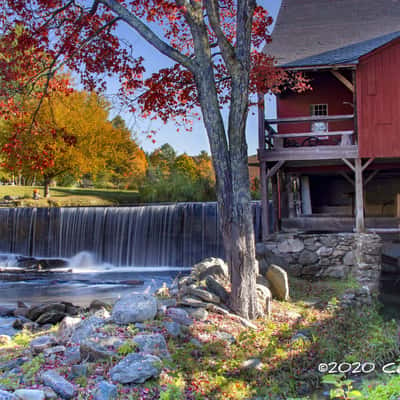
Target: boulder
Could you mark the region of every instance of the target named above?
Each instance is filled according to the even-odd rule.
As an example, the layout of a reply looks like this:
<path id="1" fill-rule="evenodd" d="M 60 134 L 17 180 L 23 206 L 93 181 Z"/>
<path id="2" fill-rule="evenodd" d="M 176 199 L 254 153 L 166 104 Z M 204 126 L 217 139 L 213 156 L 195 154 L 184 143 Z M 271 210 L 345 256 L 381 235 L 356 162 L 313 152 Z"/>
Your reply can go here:
<path id="1" fill-rule="evenodd" d="M 187 311 L 193 319 L 201 321 L 203 321 L 207 320 L 208 316 L 208 313 L 206 309 L 202 308 L 188 308 Z"/>
<path id="2" fill-rule="evenodd" d="M 350 251 L 346 253 L 343 259 L 343 263 L 348 266 L 352 266 L 356 264 L 356 260 L 355 255 L 353 251 Z"/>
<path id="3" fill-rule="evenodd" d="M 112 318 L 115 323 L 122 325 L 126 325 L 132 323 L 155 319 L 154 318 L 157 312 L 157 301 L 154 296 L 145 294 L 128 294 L 117 301 L 112 310 Z"/>
<path id="4" fill-rule="evenodd" d="M 61 312 L 57 310 L 52 310 L 42 314 L 34 321 L 40 325 L 51 324 L 53 325 L 63 320 L 66 315 L 64 312 Z"/>
<path id="5" fill-rule="evenodd" d="M 40 390 L 30 389 L 19 389 L 14 392 L 14 394 L 18 400 L 45 400 L 45 395 L 44 391 Z"/>
<path id="6" fill-rule="evenodd" d="M 69 382 L 64 378 L 54 371 L 50 370 L 43 373 L 41 377 L 44 384 L 48 386 L 54 390 L 61 398 L 65 399 L 69 399 L 73 398 L 77 393 L 75 387 Z"/>
<path id="7" fill-rule="evenodd" d="M 14 309 L 9 307 L 4 306 L 0 306 L 0 317 L 13 316 L 14 314 Z"/>
<path id="8" fill-rule="evenodd" d="M 219 277 L 222 279 L 229 279 L 229 270 L 228 266 L 225 261 L 219 258 L 210 257 L 194 265 L 192 269 L 192 273 L 197 279 L 201 281 L 207 278 L 207 276 Z"/>
<path id="9" fill-rule="evenodd" d="M 58 340 L 61 342 L 68 342 L 73 334 L 75 330 L 82 321 L 82 319 L 77 317 L 73 317 L 67 316 L 61 321 L 59 328 L 56 335 Z"/>
<path id="10" fill-rule="evenodd" d="M 68 347 L 65 352 L 64 354 L 65 358 L 65 363 L 68 364 L 72 364 L 77 363 L 81 361 L 81 357 L 80 348 L 79 346 L 74 346 L 76 347 Z"/>
<path id="11" fill-rule="evenodd" d="M 170 353 L 169 353 L 165 339 L 162 334 L 143 334 L 137 335 L 132 339 L 138 346 L 140 352 L 144 354 L 150 354 L 155 355 L 161 358 L 170 358 Z"/>
<path id="12" fill-rule="evenodd" d="M 106 381 L 102 381 L 98 383 L 96 387 L 94 396 L 94 400 L 112 400 L 117 399 L 117 387 L 114 385 Z"/>
<path id="13" fill-rule="evenodd" d="M 331 247 L 323 246 L 319 248 L 316 253 L 317 253 L 318 256 L 323 257 L 328 257 L 332 255 L 334 251 L 335 250 Z"/>
<path id="14" fill-rule="evenodd" d="M 103 309 L 105 309 L 109 311 L 112 309 L 111 305 L 107 303 L 97 299 L 95 299 L 90 303 L 89 307 L 89 311 L 94 312 Z"/>
<path id="15" fill-rule="evenodd" d="M 109 359 L 115 354 L 110 351 L 104 346 L 103 346 L 90 338 L 80 342 L 80 353 L 82 358 L 87 360 L 91 362 L 95 362 L 99 360 Z"/>
<path id="16" fill-rule="evenodd" d="M 267 315 L 267 316 L 271 315 L 271 309 L 272 295 L 270 289 L 264 285 L 256 284 L 256 287 L 258 300 L 260 307 L 260 316 Z"/>
<path id="17" fill-rule="evenodd" d="M 103 319 L 95 316 L 90 317 L 90 318 L 83 320 L 76 326 L 70 339 L 70 342 L 79 344 L 80 343 L 90 336 L 96 333 L 97 328 L 101 327 L 105 323 Z"/>
<path id="18" fill-rule="evenodd" d="M 49 313 L 50 312 L 57 313 L 61 314 L 66 312 L 66 305 L 62 303 L 58 303 L 52 302 L 50 303 L 44 303 L 36 306 L 32 306 L 28 311 L 26 315 L 30 320 L 35 321 L 43 314 Z"/>
<path id="19" fill-rule="evenodd" d="M 221 301 L 226 304 L 228 302 L 229 298 L 229 294 L 222 284 L 216 279 L 212 276 L 208 276 L 206 279 L 206 285 L 209 292 L 213 293 L 217 296 L 218 296 Z"/>
<path id="20" fill-rule="evenodd" d="M 184 325 L 188 326 L 192 325 L 193 321 L 192 320 L 184 309 L 180 308 L 169 308 L 166 313 L 167 316 L 171 318 L 174 322 Z"/>
<path id="21" fill-rule="evenodd" d="M 195 287 L 194 285 L 191 285 L 186 288 L 186 294 L 192 295 L 197 297 L 206 302 L 210 302 L 218 304 L 221 302 L 220 298 L 215 294 L 203 289 Z"/>
<path id="22" fill-rule="evenodd" d="M 175 322 L 164 321 L 163 325 L 167 331 L 168 334 L 173 337 L 177 337 L 181 335 L 181 326 L 179 323 Z"/>
<path id="23" fill-rule="evenodd" d="M 30 347 L 33 352 L 37 354 L 42 352 L 46 349 L 51 347 L 56 344 L 56 341 L 54 337 L 49 335 L 45 335 L 32 339 L 30 343 Z"/>
<path id="24" fill-rule="evenodd" d="M 158 377 L 161 371 L 161 360 L 156 356 L 147 354 L 147 355 L 136 353 L 131 353 L 123 359 L 110 370 L 111 379 L 116 382 L 124 384 L 133 383 L 142 383 L 153 377 Z"/>
<path id="25" fill-rule="evenodd" d="M 267 272 L 266 277 L 270 284 L 270 288 L 273 296 L 280 300 L 285 300 L 285 301 L 289 299 L 289 290 L 288 277 L 286 271 L 280 267 L 275 265 L 270 265 L 270 266 Z"/>
<path id="26" fill-rule="evenodd" d="M 0 400 L 17 400 L 17 398 L 14 394 L 7 391 L 3 390 L 0 389 Z"/>
<path id="27" fill-rule="evenodd" d="M 190 307 L 201 307 L 205 308 L 207 307 L 207 303 L 204 302 L 200 299 L 194 296 L 185 296 L 179 301 L 179 305 L 182 305 Z"/>
<path id="28" fill-rule="evenodd" d="M 45 357 L 48 357 L 54 354 L 63 353 L 66 351 L 66 347 L 60 345 L 58 346 L 50 347 L 43 350 L 43 353 Z"/>

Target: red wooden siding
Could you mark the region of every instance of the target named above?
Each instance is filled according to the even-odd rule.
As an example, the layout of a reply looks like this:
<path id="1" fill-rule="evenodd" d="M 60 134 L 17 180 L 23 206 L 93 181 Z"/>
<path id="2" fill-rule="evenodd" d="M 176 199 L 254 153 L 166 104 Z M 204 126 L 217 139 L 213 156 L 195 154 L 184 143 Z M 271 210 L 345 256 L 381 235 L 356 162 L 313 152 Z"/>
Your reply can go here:
<path id="1" fill-rule="evenodd" d="M 357 71 L 357 89 L 359 144 L 360 157 L 400 157 L 400 40 L 397 40 L 361 58 Z"/>
<path id="2" fill-rule="evenodd" d="M 310 104 L 328 104 L 328 115 L 338 115 L 353 114 L 353 108 L 349 103 L 353 103 L 353 93 L 348 89 L 329 72 L 313 72 L 306 75 L 311 78 L 312 91 L 308 91 L 302 94 L 297 94 L 292 92 L 288 92 L 278 97 L 277 102 L 277 112 L 278 118 L 301 117 L 310 116 Z M 311 132 L 311 123 L 301 123 L 297 124 L 292 123 L 279 125 L 278 133 L 294 133 Z M 353 130 L 353 121 L 341 121 L 339 122 L 329 122 L 328 127 L 328 131 L 347 130 Z M 331 136 L 327 144 L 331 141 L 340 140 L 340 137 Z M 351 82 L 351 74 L 345 75 Z"/>

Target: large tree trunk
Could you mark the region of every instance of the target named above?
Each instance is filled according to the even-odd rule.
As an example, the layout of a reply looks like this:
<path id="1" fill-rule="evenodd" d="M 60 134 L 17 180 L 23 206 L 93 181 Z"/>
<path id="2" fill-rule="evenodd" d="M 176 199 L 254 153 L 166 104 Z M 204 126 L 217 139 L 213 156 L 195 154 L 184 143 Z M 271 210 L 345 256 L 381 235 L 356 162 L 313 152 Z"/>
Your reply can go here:
<path id="1" fill-rule="evenodd" d="M 236 119 L 240 122 L 230 121 L 230 126 L 237 127 L 229 132 L 229 147 L 227 142 L 226 133 L 214 90 L 209 77 L 213 78 L 211 68 L 209 74 L 205 73 L 197 82 L 201 106 L 205 125 L 209 140 L 216 177 L 218 207 L 225 253 L 230 270 L 232 288 L 230 301 L 232 309 L 241 316 L 250 319 L 257 317 L 257 304 L 256 285 L 257 263 L 255 256 L 254 228 L 251 209 L 247 154 L 247 147 L 245 139 L 245 128 L 247 113 L 247 97 L 244 106 L 238 107 L 239 99 L 231 104 L 231 114 L 237 112 Z"/>

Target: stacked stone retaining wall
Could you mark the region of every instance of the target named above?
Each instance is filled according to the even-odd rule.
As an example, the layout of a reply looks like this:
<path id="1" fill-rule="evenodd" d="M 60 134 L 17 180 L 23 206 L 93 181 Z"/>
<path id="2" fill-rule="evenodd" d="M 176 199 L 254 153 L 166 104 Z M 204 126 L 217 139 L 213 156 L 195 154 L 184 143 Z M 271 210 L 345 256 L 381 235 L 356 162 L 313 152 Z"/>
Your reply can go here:
<path id="1" fill-rule="evenodd" d="M 261 273 L 265 272 L 270 264 L 277 264 L 284 268 L 290 275 L 311 278 L 336 278 L 340 279 L 352 276 L 363 286 L 367 286 L 373 292 L 378 291 L 381 268 L 381 256 L 382 242 L 380 237 L 375 234 L 351 233 L 325 234 L 282 233 L 273 235 L 268 241 L 257 244 L 257 256 Z"/>

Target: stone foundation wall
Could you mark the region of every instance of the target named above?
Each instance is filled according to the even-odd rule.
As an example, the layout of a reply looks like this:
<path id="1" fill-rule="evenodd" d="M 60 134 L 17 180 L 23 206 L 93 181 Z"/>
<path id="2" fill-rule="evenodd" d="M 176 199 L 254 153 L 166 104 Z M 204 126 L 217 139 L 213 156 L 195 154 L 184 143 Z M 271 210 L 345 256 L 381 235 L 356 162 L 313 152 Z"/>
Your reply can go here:
<path id="1" fill-rule="evenodd" d="M 375 234 L 341 233 L 337 234 L 321 234 L 283 233 L 274 235 L 268 241 L 257 244 L 257 257 L 259 261 L 260 273 L 265 273 L 270 264 L 276 264 L 284 268 L 290 275 L 311 278 L 344 278 L 352 276 L 363 286 L 367 286 L 371 291 L 376 292 L 379 288 L 379 280 L 381 268 L 381 255 L 382 243 L 380 237 Z"/>

